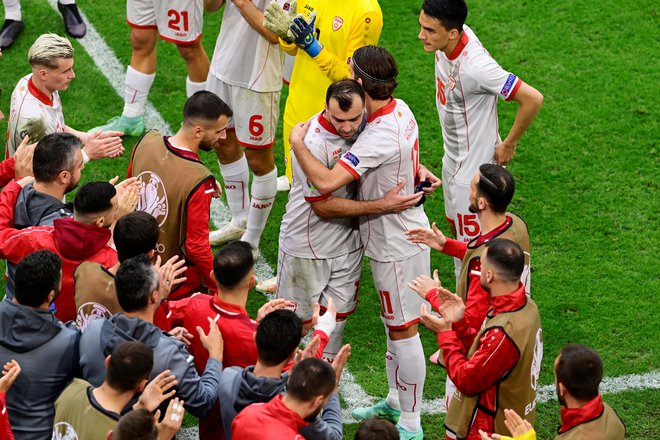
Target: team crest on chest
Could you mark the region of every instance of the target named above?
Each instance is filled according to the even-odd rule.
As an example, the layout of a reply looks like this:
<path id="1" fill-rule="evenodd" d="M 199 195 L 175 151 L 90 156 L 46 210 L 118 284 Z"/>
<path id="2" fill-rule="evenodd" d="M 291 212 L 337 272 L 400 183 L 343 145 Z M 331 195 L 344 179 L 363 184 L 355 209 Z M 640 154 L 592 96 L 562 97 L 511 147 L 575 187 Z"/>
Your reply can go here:
<path id="1" fill-rule="evenodd" d="M 168 215 L 168 201 L 165 187 L 162 180 L 158 174 L 148 171 L 144 171 L 137 176 L 137 180 L 140 184 L 140 196 L 136 210 L 146 212 L 150 214 L 158 221 L 159 227 L 165 223 Z"/>
<path id="2" fill-rule="evenodd" d="M 344 20 L 340 17 L 335 15 L 332 26 L 333 30 L 333 31 L 337 31 L 343 26 Z"/>
<path id="3" fill-rule="evenodd" d="M 449 75 L 448 81 L 450 90 L 454 90 L 456 86 L 456 80 L 454 76 L 453 75 Z"/>

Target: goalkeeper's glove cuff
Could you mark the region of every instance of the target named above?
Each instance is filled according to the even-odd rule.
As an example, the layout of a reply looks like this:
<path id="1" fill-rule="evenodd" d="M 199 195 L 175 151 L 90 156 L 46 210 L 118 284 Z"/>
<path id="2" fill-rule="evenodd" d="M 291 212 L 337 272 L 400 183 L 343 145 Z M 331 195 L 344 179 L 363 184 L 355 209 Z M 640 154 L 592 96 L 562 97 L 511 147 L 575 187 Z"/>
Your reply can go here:
<path id="1" fill-rule="evenodd" d="M 304 48 L 305 52 L 311 57 L 314 58 L 320 53 L 323 48 L 322 44 L 315 38 L 314 38 L 312 42 L 309 46 L 305 47 Z"/>

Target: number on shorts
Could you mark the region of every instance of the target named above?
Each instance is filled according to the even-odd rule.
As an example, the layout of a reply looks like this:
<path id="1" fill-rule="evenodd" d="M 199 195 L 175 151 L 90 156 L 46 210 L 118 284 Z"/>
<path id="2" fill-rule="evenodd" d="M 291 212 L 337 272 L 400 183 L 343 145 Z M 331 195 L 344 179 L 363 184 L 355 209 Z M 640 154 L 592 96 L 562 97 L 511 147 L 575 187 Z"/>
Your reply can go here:
<path id="1" fill-rule="evenodd" d="M 259 136 L 263 134 L 264 130 L 264 129 L 263 125 L 259 122 L 263 119 L 263 115 L 254 115 L 250 117 L 249 122 L 249 132 L 254 136 Z"/>
<path id="2" fill-rule="evenodd" d="M 478 234 L 480 229 L 476 214 L 457 214 L 458 220 L 458 230 L 460 235 L 465 236 L 473 237 Z"/>
<path id="3" fill-rule="evenodd" d="M 381 305 L 382 313 L 383 315 L 388 314 L 393 314 L 393 309 L 389 291 L 383 291 L 379 290 L 379 294 L 381 301 Z"/>
<path id="4" fill-rule="evenodd" d="M 183 21 L 183 31 L 188 32 L 189 28 L 188 11 L 182 11 L 180 12 L 173 9 L 170 9 L 167 13 L 169 19 L 168 23 L 168 27 L 172 29 L 177 31 L 181 31 L 181 21 Z"/>

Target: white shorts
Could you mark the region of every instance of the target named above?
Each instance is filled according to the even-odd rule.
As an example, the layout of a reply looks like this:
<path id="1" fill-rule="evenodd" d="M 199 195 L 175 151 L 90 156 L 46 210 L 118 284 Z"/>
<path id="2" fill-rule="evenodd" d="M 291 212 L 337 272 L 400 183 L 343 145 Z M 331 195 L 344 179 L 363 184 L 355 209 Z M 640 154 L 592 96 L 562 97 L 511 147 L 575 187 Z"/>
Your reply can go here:
<path id="1" fill-rule="evenodd" d="M 458 183 L 455 178 L 443 169 L 442 174 L 442 185 L 444 197 L 445 211 L 446 218 L 448 222 L 452 223 L 456 230 L 457 235 L 456 239 L 464 242 L 468 242 L 480 234 L 480 227 L 477 214 L 469 212 L 469 205 L 470 189 L 469 184 Z"/>
<path id="2" fill-rule="evenodd" d="M 294 301 L 297 305 L 295 312 L 305 323 L 311 322 L 314 304 L 318 302 L 323 310 L 327 306 L 328 297 L 333 297 L 338 317 L 346 317 L 354 312 L 358 301 L 358 295 L 363 248 L 345 255 L 328 259 L 310 259 L 294 257 L 286 254 L 280 250 L 278 258 L 278 284 L 277 297 Z"/>
<path id="3" fill-rule="evenodd" d="M 207 80 L 206 90 L 213 92 L 229 105 L 233 112 L 233 116 L 229 122 L 228 131 L 234 130 L 239 144 L 246 148 L 257 149 L 271 148 L 274 143 L 279 115 L 279 104 L 281 92 L 258 92 L 241 87 L 229 85 L 209 72 Z"/>
<path id="4" fill-rule="evenodd" d="M 388 329 L 395 330 L 402 330 L 420 321 L 420 309 L 422 304 L 426 304 L 429 311 L 430 305 L 407 285 L 419 275 L 430 275 L 430 252 L 428 248 L 405 260 L 393 262 L 381 262 L 371 259 L 371 266 L 375 287 L 380 297 L 381 307 L 381 319 Z"/>
<path id="5" fill-rule="evenodd" d="M 203 29 L 203 19 L 204 5 L 202 0 L 127 0 L 127 21 L 130 26 L 137 29 L 158 29 L 161 39 L 183 45 L 196 43 L 201 37 Z"/>

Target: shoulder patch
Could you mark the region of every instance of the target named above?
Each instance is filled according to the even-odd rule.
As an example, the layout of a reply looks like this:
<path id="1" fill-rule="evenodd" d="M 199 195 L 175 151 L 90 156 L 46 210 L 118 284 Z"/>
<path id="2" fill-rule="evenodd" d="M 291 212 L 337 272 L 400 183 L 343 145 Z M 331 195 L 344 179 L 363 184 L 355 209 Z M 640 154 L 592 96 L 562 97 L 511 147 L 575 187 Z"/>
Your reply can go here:
<path id="1" fill-rule="evenodd" d="M 514 74 L 509 74 L 509 75 L 500 93 L 503 97 L 508 98 L 509 93 L 510 93 L 517 78 Z"/>
<path id="2" fill-rule="evenodd" d="M 347 152 L 341 157 L 345 160 L 349 162 L 354 166 L 358 166 L 358 165 L 360 162 L 359 158 L 353 154 L 349 151 L 350 152 Z"/>

